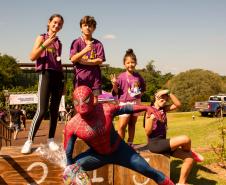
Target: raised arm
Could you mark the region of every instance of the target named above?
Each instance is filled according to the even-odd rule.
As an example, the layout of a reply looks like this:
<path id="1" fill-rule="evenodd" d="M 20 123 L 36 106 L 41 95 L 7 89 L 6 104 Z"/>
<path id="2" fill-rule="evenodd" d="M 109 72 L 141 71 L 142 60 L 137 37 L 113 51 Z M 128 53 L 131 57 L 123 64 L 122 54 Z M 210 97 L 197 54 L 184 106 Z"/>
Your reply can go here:
<path id="1" fill-rule="evenodd" d="M 110 77 L 112 85 L 112 93 L 114 94 L 118 94 L 118 86 L 117 79 L 115 74 L 111 74 Z"/>
<path id="2" fill-rule="evenodd" d="M 169 93 L 169 96 L 172 102 L 172 104 L 166 108 L 166 111 L 171 111 L 176 109 L 180 107 L 181 106 L 181 102 L 179 100 L 173 93 Z"/>
<path id="3" fill-rule="evenodd" d="M 33 61 L 37 60 L 41 55 L 43 51 L 44 53 L 45 51 L 45 49 L 56 39 L 56 35 L 55 33 L 53 34 L 48 38 L 45 41 L 43 37 L 44 36 L 39 36 L 37 37 L 32 50 L 30 54 L 30 60 Z"/>
<path id="4" fill-rule="evenodd" d="M 92 49 L 92 45 L 91 44 L 87 44 L 85 48 L 79 52 L 75 53 L 72 57 L 71 55 L 70 61 L 73 63 L 79 62 L 85 54 L 91 50 Z"/>
<path id="5" fill-rule="evenodd" d="M 82 50 L 78 52 L 78 45 L 75 40 L 72 44 L 71 49 L 71 50 L 75 52 L 74 55 L 71 56 L 70 59 L 72 63 L 80 62 L 78 63 L 87 62 L 88 62 L 88 59 L 82 59 L 83 56 L 87 53 L 92 50 L 93 44 L 92 45 L 93 41 L 91 41 L 87 42 L 86 47 L 82 49 Z"/>
<path id="6" fill-rule="evenodd" d="M 146 135 L 148 136 L 152 133 L 153 121 L 155 117 L 154 114 L 151 114 L 149 118 L 147 117 L 144 118 L 146 119 L 144 127 Z"/>

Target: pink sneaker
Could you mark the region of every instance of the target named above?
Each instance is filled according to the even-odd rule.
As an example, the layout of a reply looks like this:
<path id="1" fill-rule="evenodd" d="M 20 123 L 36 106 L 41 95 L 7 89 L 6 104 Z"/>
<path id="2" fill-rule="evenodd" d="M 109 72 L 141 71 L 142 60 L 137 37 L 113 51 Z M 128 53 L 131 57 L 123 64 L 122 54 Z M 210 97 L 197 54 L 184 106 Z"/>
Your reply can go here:
<path id="1" fill-rule="evenodd" d="M 162 182 L 158 185 L 175 185 L 174 182 L 173 182 L 167 177 L 166 177 L 163 182 Z"/>
<path id="2" fill-rule="evenodd" d="M 200 154 L 196 152 L 192 151 L 191 151 L 193 158 L 196 162 L 203 162 L 204 161 L 204 157 Z"/>

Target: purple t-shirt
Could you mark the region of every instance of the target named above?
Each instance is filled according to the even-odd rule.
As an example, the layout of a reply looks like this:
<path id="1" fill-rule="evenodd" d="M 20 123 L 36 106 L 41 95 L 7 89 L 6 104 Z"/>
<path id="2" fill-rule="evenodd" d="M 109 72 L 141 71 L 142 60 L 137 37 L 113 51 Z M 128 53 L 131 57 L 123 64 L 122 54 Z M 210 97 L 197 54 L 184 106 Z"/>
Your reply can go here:
<path id="1" fill-rule="evenodd" d="M 57 37 L 54 42 L 50 45 L 43 51 L 38 59 L 37 58 L 36 65 L 36 71 L 41 71 L 47 69 L 49 69 L 57 71 L 62 72 L 62 69 L 61 58 L 60 58 L 62 50 L 62 45 L 59 39 Z M 42 34 L 41 37 L 42 35 L 45 41 L 49 36 L 48 34 L 47 34 Z"/>
<path id="2" fill-rule="evenodd" d="M 91 65 L 85 65 L 81 64 L 78 62 L 77 61 L 74 65 L 75 86 L 75 87 L 81 85 L 87 85 L 94 90 L 95 89 L 100 89 L 101 87 L 101 72 L 100 67 L 99 65 L 95 65 L 89 66 Z M 92 46 L 93 44 L 93 49 L 85 54 L 82 58 L 85 59 L 94 59 L 99 58 L 103 60 L 103 62 L 106 60 L 105 57 L 104 49 L 102 43 L 96 39 L 92 39 L 93 41 Z M 80 37 L 79 38 L 73 41 L 71 45 L 70 54 L 70 58 L 77 53 L 83 50 L 86 46 L 86 44 L 84 40 Z"/>
<path id="3" fill-rule="evenodd" d="M 117 77 L 118 89 L 118 98 L 120 102 L 124 102 L 133 101 L 139 99 L 141 99 L 141 93 L 145 91 L 146 89 L 145 82 L 144 80 L 139 73 L 135 72 L 131 75 L 128 75 L 127 72 L 123 72 Z"/>
<path id="4" fill-rule="evenodd" d="M 155 112 L 159 112 L 162 116 L 162 121 L 158 120 L 159 119 L 154 118 L 152 127 L 152 131 L 150 135 L 147 137 L 152 138 L 158 137 L 165 138 L 166 138 L 167 123 L 167 119 L 166 112 L 164 109 L 157 109 L 153 106 L 151 107 L 153 107 L 155 111 L 153 114 L 155 115 Z"/>

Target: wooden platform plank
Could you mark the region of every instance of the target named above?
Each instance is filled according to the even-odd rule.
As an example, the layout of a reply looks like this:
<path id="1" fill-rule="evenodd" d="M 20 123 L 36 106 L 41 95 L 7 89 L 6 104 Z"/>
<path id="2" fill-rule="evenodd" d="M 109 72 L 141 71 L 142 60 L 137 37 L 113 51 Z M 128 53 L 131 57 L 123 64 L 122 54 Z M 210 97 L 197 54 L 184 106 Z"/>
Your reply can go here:
<path id="1" fill-rule="evenodd" d="M 3 147 L 0 153 L 0 168 L 1 180 L 9 185 L 16 185 L 39 184 L 47 184 L 45 185 L 51 184 L 55 185 L 59 184 L 63 184 L 62 177 L 62 169 L 58 166 L 50 162 L 44 158 L 39 155 L 38 153 L 34 153 L 27 155 L 20 154 L 20 147 Z"/>
<path id="2" fill-rule="evenodd" d="M 156 185 L 156 183 L 152 180 L 136 172 L 126 168 L 116 165 L 114 165 L 114 185 Z M 158 154 L 154 154 L 146 151 L 142 151 L 141 153 L 140 151 L 140 155 L 145 158 L 145 159 L 149 164 L 149 165 L 158 170 L 159 170 L 169 177 L 170 173 L 170 162 L 168 157 L 163 155 Z"/>
<path id="3" fill-rule="evenodd" d="M 0 185 L 25 185 L 29 184 L 54 185 L 59 185 L 63 184 L 62 178 L 63 170 L 61 167 L 43 157 L 38 153 L 34 151 L 39 145 L 33 147 L 33 153 L 28 155 L 24 155 L 20 153 L 21 147 L 11 146 L 13 147 L 2 147 L 2 150 L 0 152 Z M 153 181 L 133 171 L 119 166 L 110 164 L 96 170 L 89 172 L 88 173 L 91 178 L 94 185 L 156 185 Z M 169 176 L 170 170 L 170 165 L 169 158 L 165 156 L 148 152 L 144 150 L 140 150 L 138 149 L 140 153 L 149 163 L 153 167 L 160 170 L 164 173 Z M 79 140 L 75 144 L 74 156 L 88 149 L 88 147 L 83 141 Z"/>

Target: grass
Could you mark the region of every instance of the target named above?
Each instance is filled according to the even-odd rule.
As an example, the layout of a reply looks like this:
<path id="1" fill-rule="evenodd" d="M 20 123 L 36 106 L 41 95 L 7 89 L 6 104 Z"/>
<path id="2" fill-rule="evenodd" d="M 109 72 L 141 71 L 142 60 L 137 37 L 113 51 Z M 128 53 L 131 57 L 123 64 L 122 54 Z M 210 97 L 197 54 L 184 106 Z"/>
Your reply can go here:
<path id="1" fill-rule="evenodd" d="M 190 137 L 192 141 L 192 148 L 200 153 L 205 157 L 205 161 L 203 163 L 194 165 L 194 166 L 188 180 L 189 184 L 202 185 L 226 185 L 226 174 L 224 178 L 220 175 L 216 174 L 207 167 L 207 166 L 217 162 L 217 156 L 210 147 L 213 146 L 217 146 L 221 142 L 220 135 L 220 122 L 218 118 L 203 117 L 202 118 L 198 112 L 186 112 L 184 113 L 168 113 L 168 137 L 171 137 L 179 135 L 186 135 Z M 134 141 L 135 144 L 142 143 L 146 143 L 146 138 L 145 133 L 143 127 L 143 118 L 144 117 L 140 116 L 136 125 L 136 131 Z M 176 183 L 178 179 L 180 172 L 180 167 L 183 161 L 173 158 L 171 160 L 171 177 Z M 192 117 L 193 113 L 195 115 L 195 119 L 193 121 Z M 226 119 L 223 120 L 224 125 L 226 125 Z M 117 129 L 117 123 L 116 126 Z"/>

